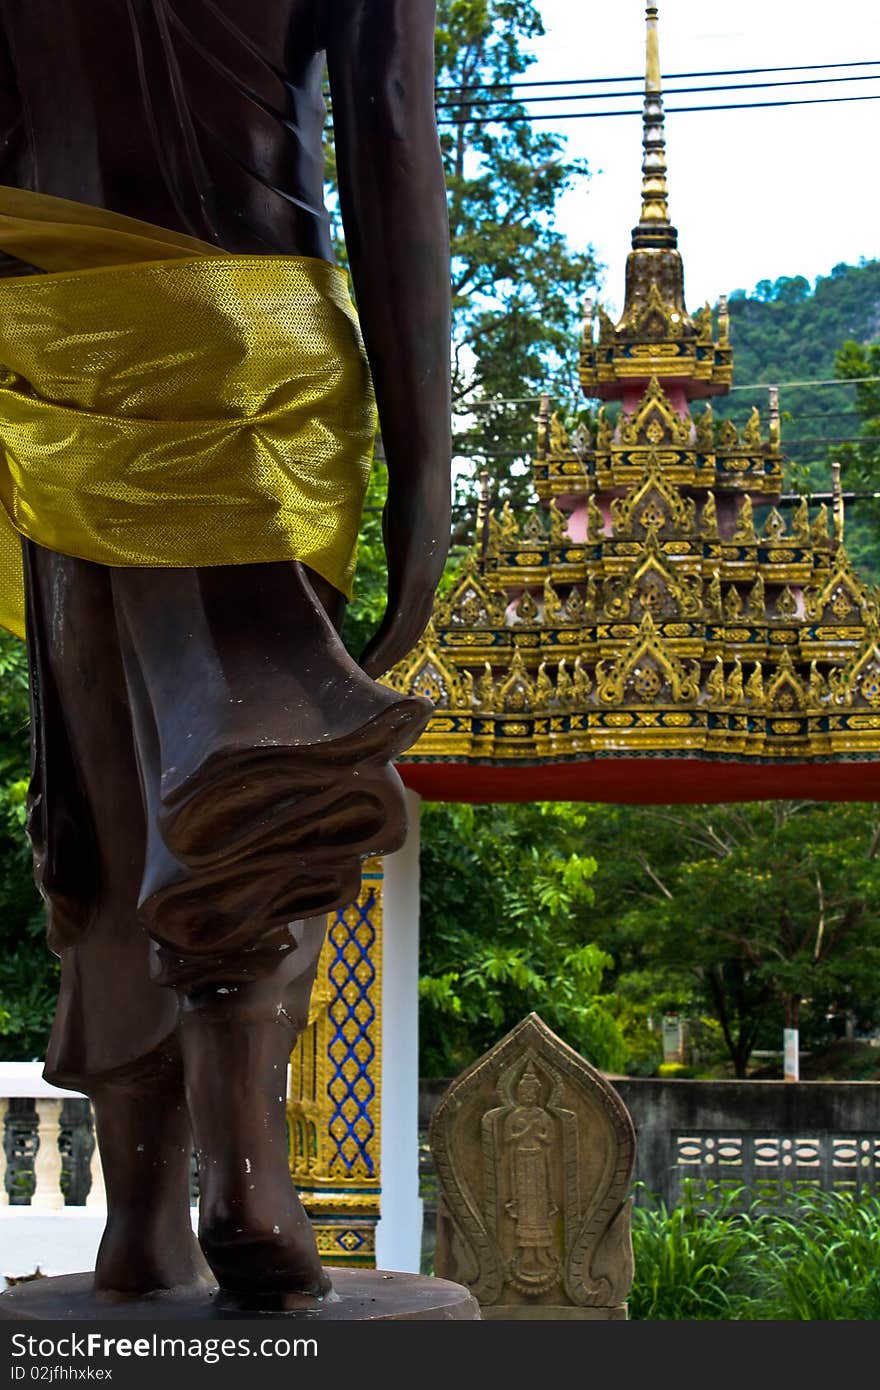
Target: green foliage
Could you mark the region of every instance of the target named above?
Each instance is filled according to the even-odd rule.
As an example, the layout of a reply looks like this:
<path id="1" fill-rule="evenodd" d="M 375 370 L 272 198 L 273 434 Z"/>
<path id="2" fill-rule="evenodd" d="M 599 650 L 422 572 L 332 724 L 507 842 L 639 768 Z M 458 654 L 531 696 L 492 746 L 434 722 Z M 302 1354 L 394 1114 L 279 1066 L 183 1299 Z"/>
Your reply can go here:
<path id="1" fill-rule="evenodd" d="M 876 1198 L 857 1199 L 848 1193 L 814 1193 L 793 1197 L 782 1210 L 769 1210 L 757 1223 L 764 1255 L 755 1264 L 755 1297 L 764 1308 L 764 1318 L 808 1320 L 877 1319 L 880 1315 L 880 1201 Z"/>
<path id="2" fill-rule="evenodd" d="M 573 250 L 554 226 L 559 197 L 576 181 L 588 176 L 585 164 L 564 159 L 564 140 L 529 122 L 520 103 L 507 103 L 503 124 L 489 118 L 492 108 L 460 90 L 475 84 L 513 82 L 535 61 L 523 46 L 544 32 L 539 12 L 532 0 L 439 0 L 436 37 L 438 117 L 459 122 L 439 127 L 448 191 L 453 292 L 453 393 L 456 406 L 466 398 L 521 399 L 548 390 L 571 400 L 577 395 L 575 346 L 578 308 L 596 276 L 590 252 Z M 486 465 L 491 475 L 493 496 L 524 502 L 530 493 L 529 460 L 535 438 L 535 408 L 527 401 L 519 406 L 481 410 L 472 416 L 456 414 L 455 451 L 460 456 L 452 550 L 473 538 L 477 503 L 476 474 Z M 350 650 L 358 654 L 384 613 L 386 573 L 380 520 L 387 484 L 381 458 L 373 471 L 361 533 L 354 599 L 345 622 L 344 639 Z M 345 263 L 332 141 L 325 146 L 326 191 L 340 262 Z"/>
<path id="3" fill-rule="evenodd" d="M 614 962 L 588 939 L 582 924 L 593 902 L 594 859 L 582 852 L 583 817 L 579 808 L 565 804 L 525 806 L 430 805 L 425 807 L 422 863 L 421 1047 L 423 1075 L 450 1076 L 462 1070 L 532 1011 L 597 1066 L 618 1070 L 625 1053 L 613 1005 L 602 992 L 604 975 Z"/>
<path id="4" fill-rule="evenodd" d="M 852 374 L 835 361 L 841 343 L 850 340 L 866 345 L 880 333 L 880 261 L 872 259 L 856 266 L 836 265 L 828 277 L 818 277 L 812 289 L 803 276 L 783 277 L 774 282 L 761 281 L 751 296 L 739 289 L 730 296 L 731 340 L 734 354 L 735 384 L 770 383 L 823 380 Z M 817 389 L 783 388 L 780 397 L 784 415 L 783 443 L 791 445 L 792 461 L 788 468 L 787 485 L 794 490 L 829 491 L 831 484 L 829 457 L 843 457 L 841 444 L 830 449 L 824 441 L 849 437 L 860 433 L 853 388 L 836 386 Z M 738 391 L 712 404 L 717 414 L 744 422 L 755 404 L 767 418 L 767 391 Z M 845 471 L 844 487 L 852 481 Z"/>
<path id="5" fill-rule="evenodd" d="M 357 657 L 363 650 L 369 637 L 377 630 L 385 610 L 387 594 L 387 569 L 382 530 L 382 513 L 387 495 L 387 468 L 380 459 L 374 459 L 358 539 L 357 565 L 352 602 L 348 605 L 342 636 L 349 651 Z"/>
<path id="6" fill-rule="evenodd" d="M 846 1013 L 865 1031 L 880 1022 L 880 815 L 877 808 L 843 803 L 786 803 L 654 808 L 560 804 L 425 807 L 422 851 L 422 978 L 423 1075 L 455 1075 L 532 1009 L 597 1066 L 656 1075 L 662 1060 L 657 1024 L 664 1013 L 675 1012 L 695 1021 L 691 1029 L 701 1065 L 727 1064 L 742 1077 L 755 1047 L 779 1048 L 783 1026 L 799 1026 L 804 1048 L 824 1046 Z"/>
<path id="7" fill-rule="evenodd" d="M 25 805 L 28 780 L 28 721 L 27 664 L 24 643 L 0 630 L 0 1060 L 25 1060 L 44 1056 L 56 991 L 57 963 L 46 948 L 43 909 L 33 883 L 31 857 L 25 835 Z"/>
<path id="8" fill-rule="evenodd" d="M 863 442 L 844 445 L 831 452 L 842 464 L 842 480 L 846 491 L 880 493 L 880 362 L 880 342 L 866 345 L 848 339 L 842 346 L 835 359 L 836 375 L 859 382 L 850 392 L 859 424 L 858 432 Z M 861 499 L 857 506 L 848 509 L 845 539 L 848 552 L 862 575 L 876 584 L 880 580 L 880 564 L 878 560 L 878 540 L 880 536 L 880 499 Z M 876 380 L 861 380 L 872 377 Z"/>
<path id="9" fill-rule="evenodd" d="M 630 1301 L 630 1316 L 639 1320 L 726 1320 L 739 1316 L 753 1268 L 755 1239 L 749 1220 L 736 1210 L 736 1196 L 722 1196 L 710 1210 L 702 1207 L 693 1189 L 687 1186 L 681 1204 L 669 1211 L 662 1202 L 633 1209 L 633 1244 L 636 1274 Z"/>
<path id="10" fill-rule="evenodd" d="M 674 1011 L 689 1017 L 713 1019 L 737 1075 L 744 1075 L 755 1046 L 778 1046 L 783 1025 L 800 1026 L 805 1048 L 829 1038 L 830 1017 L 852 1012 L 863 1029 L 876 1025 L 880 992 L 880 871 L 877 808 L 854 804 L 786 802 L 739 805 L 652 808 L 585 807 L 584 846 L 597 860 L 589 938 L 615 958 L 614 999 L 630 1051 L 647 1016 Z M 712 1051 L 712 1030 L 702 1028 L 701 1050 Z"/>
<path id="11" fill-rule="evenodd" d="M 630 1302 L 631 1317 L 642 1320 L 876 1320 L 880 1314 L 880 1198 L 809 1190 L 790 1193 L 779 1205 L 740 1208 L 741 1192 L 714 1195 L 706 1202 L 687 1184 L 681 1204 L 669 1212 L 661 1202 L 636 1208 L 632 1216 L 636 1275 Z"/>
<path id="12" fill-rule="evenodd" d="M 437 58 L 440 116 L 459 123 L 439 126 L 449 195 L 454 305 L 454 392 L 456 400 L 492 397 L 510 399 L 535 396 L 546 390 L 571 400 L 576 396 L 574 346 L 579 305 L 596 275 L 590 252 L 573 250 L 555 227 L 555 212 L 560 196 L 588 171 L 582 162 L 564 159 L 564 139 L 527 120 L 519 102 L 505 103 L 505 122 L 492 121 L 492 107 L 461 90 L 479 84 L 513 82 L 535 61 L 522 46 L 545 32 L 534 0 L 440 0 L 438 7 Z M 499 492 L 525 501 L 529 482 L 523 464 L 534 443 L 534 407 L 525 406 L 481 412 L 457 441 L 464 458 L 489 458 L 492 475 Z"/>

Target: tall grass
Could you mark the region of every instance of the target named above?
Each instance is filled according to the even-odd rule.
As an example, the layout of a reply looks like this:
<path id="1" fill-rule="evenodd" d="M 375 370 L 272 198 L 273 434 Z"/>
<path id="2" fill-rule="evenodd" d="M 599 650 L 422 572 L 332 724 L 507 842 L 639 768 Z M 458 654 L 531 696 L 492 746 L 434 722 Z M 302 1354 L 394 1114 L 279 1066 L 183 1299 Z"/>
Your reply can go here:
<path id="1" fill-rule="evenodd" d="M 670 1211 L 660 1201 L 636 1208 L 632 1219 L 636 1274 L 630 1302 L 631 1317 L 641 1320 L 811 1320 L 880 1319 L 880 1198 L 808 1190 L 788 1195 L 772 1206 L 765 1203 L 742 1204 L 743 1193 L 733 1192 L 704 1197 L 693 1187 L 686 1187 L 680 1204 Z"/>

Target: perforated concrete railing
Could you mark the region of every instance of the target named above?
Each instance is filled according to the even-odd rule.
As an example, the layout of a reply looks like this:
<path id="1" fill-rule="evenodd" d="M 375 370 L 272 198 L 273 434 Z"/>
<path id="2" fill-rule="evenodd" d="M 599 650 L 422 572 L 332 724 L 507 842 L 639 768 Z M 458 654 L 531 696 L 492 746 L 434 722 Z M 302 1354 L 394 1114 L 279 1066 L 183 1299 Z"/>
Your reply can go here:
<path id="1" fill-rule="evenodd" d="M 671 1206 L 679 1201 L 684 1183 L 742 1193 L 742 1201 L 779 1198 L 790 1192 L 812 1188 L 830 1192 L 874 1194 L 880 1192 L 880 1082 L 687 1081 L 615 1077 L 614 1084 L 631 1113 L 638 1135 L 637 1179 Z"/>
<path id="2" fill-rule="evenodd" d="M 703 1189 L 712 1188 L 735 1193 L 741 1192 L 771 1200 L 793 1191 L 809 1188 L 853 1194 L 876 1193 L 880 1190 L 880 1134 L 815 1134 L 751 1132 L 726 1132 L 722 1130 L 674 1135 L 675 1175 L 678 1191 L 687 1180 Z"/>

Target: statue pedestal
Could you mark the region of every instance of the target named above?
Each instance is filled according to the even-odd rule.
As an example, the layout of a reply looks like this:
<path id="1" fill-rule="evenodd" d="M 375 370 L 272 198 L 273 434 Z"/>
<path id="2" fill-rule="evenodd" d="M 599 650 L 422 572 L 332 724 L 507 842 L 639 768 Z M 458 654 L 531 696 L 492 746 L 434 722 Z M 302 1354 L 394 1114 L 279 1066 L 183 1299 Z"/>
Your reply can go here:
<path id="1" fill-rule="evenodd" d="M 174 1296 L 114 1302 L 99 1301 L 94 1292 L 92 1273 L 32 1280 L 12 1287 L 0 1296 L 0 1321 L 29 1321 L 62 1320 L 99 1322 L 112 1321 L 194 1321 L 271 1318 L 309 1322 L 379 1320 L 480 1320 L 479 1306 L 467 1289 L 450 1281 L 424 1276 L 364 1269 L 329 1269 L 334 1288 L 333 1295 L 306 1308 L 285 1309 L 272 1305 L 270 1300 L 239 1299 L 218 1290 Z"/>

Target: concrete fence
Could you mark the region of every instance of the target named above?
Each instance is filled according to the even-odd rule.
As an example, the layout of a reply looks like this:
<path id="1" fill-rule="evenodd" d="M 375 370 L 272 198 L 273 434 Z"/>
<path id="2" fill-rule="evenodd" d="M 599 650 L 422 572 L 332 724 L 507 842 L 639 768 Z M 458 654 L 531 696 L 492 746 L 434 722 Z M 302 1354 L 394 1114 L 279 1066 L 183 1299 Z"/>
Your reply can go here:
<path id="1" fill-rule="evenodd" d="M 671 1206 L 678 1201 L 684 1181 L 771 1197 L 804 1186 L 832 1191 L 880 1192 L 880 1082 L 705 1081 L 611 1078 L 631 1114 L 639 1138 L 635 1179 Z"/>

